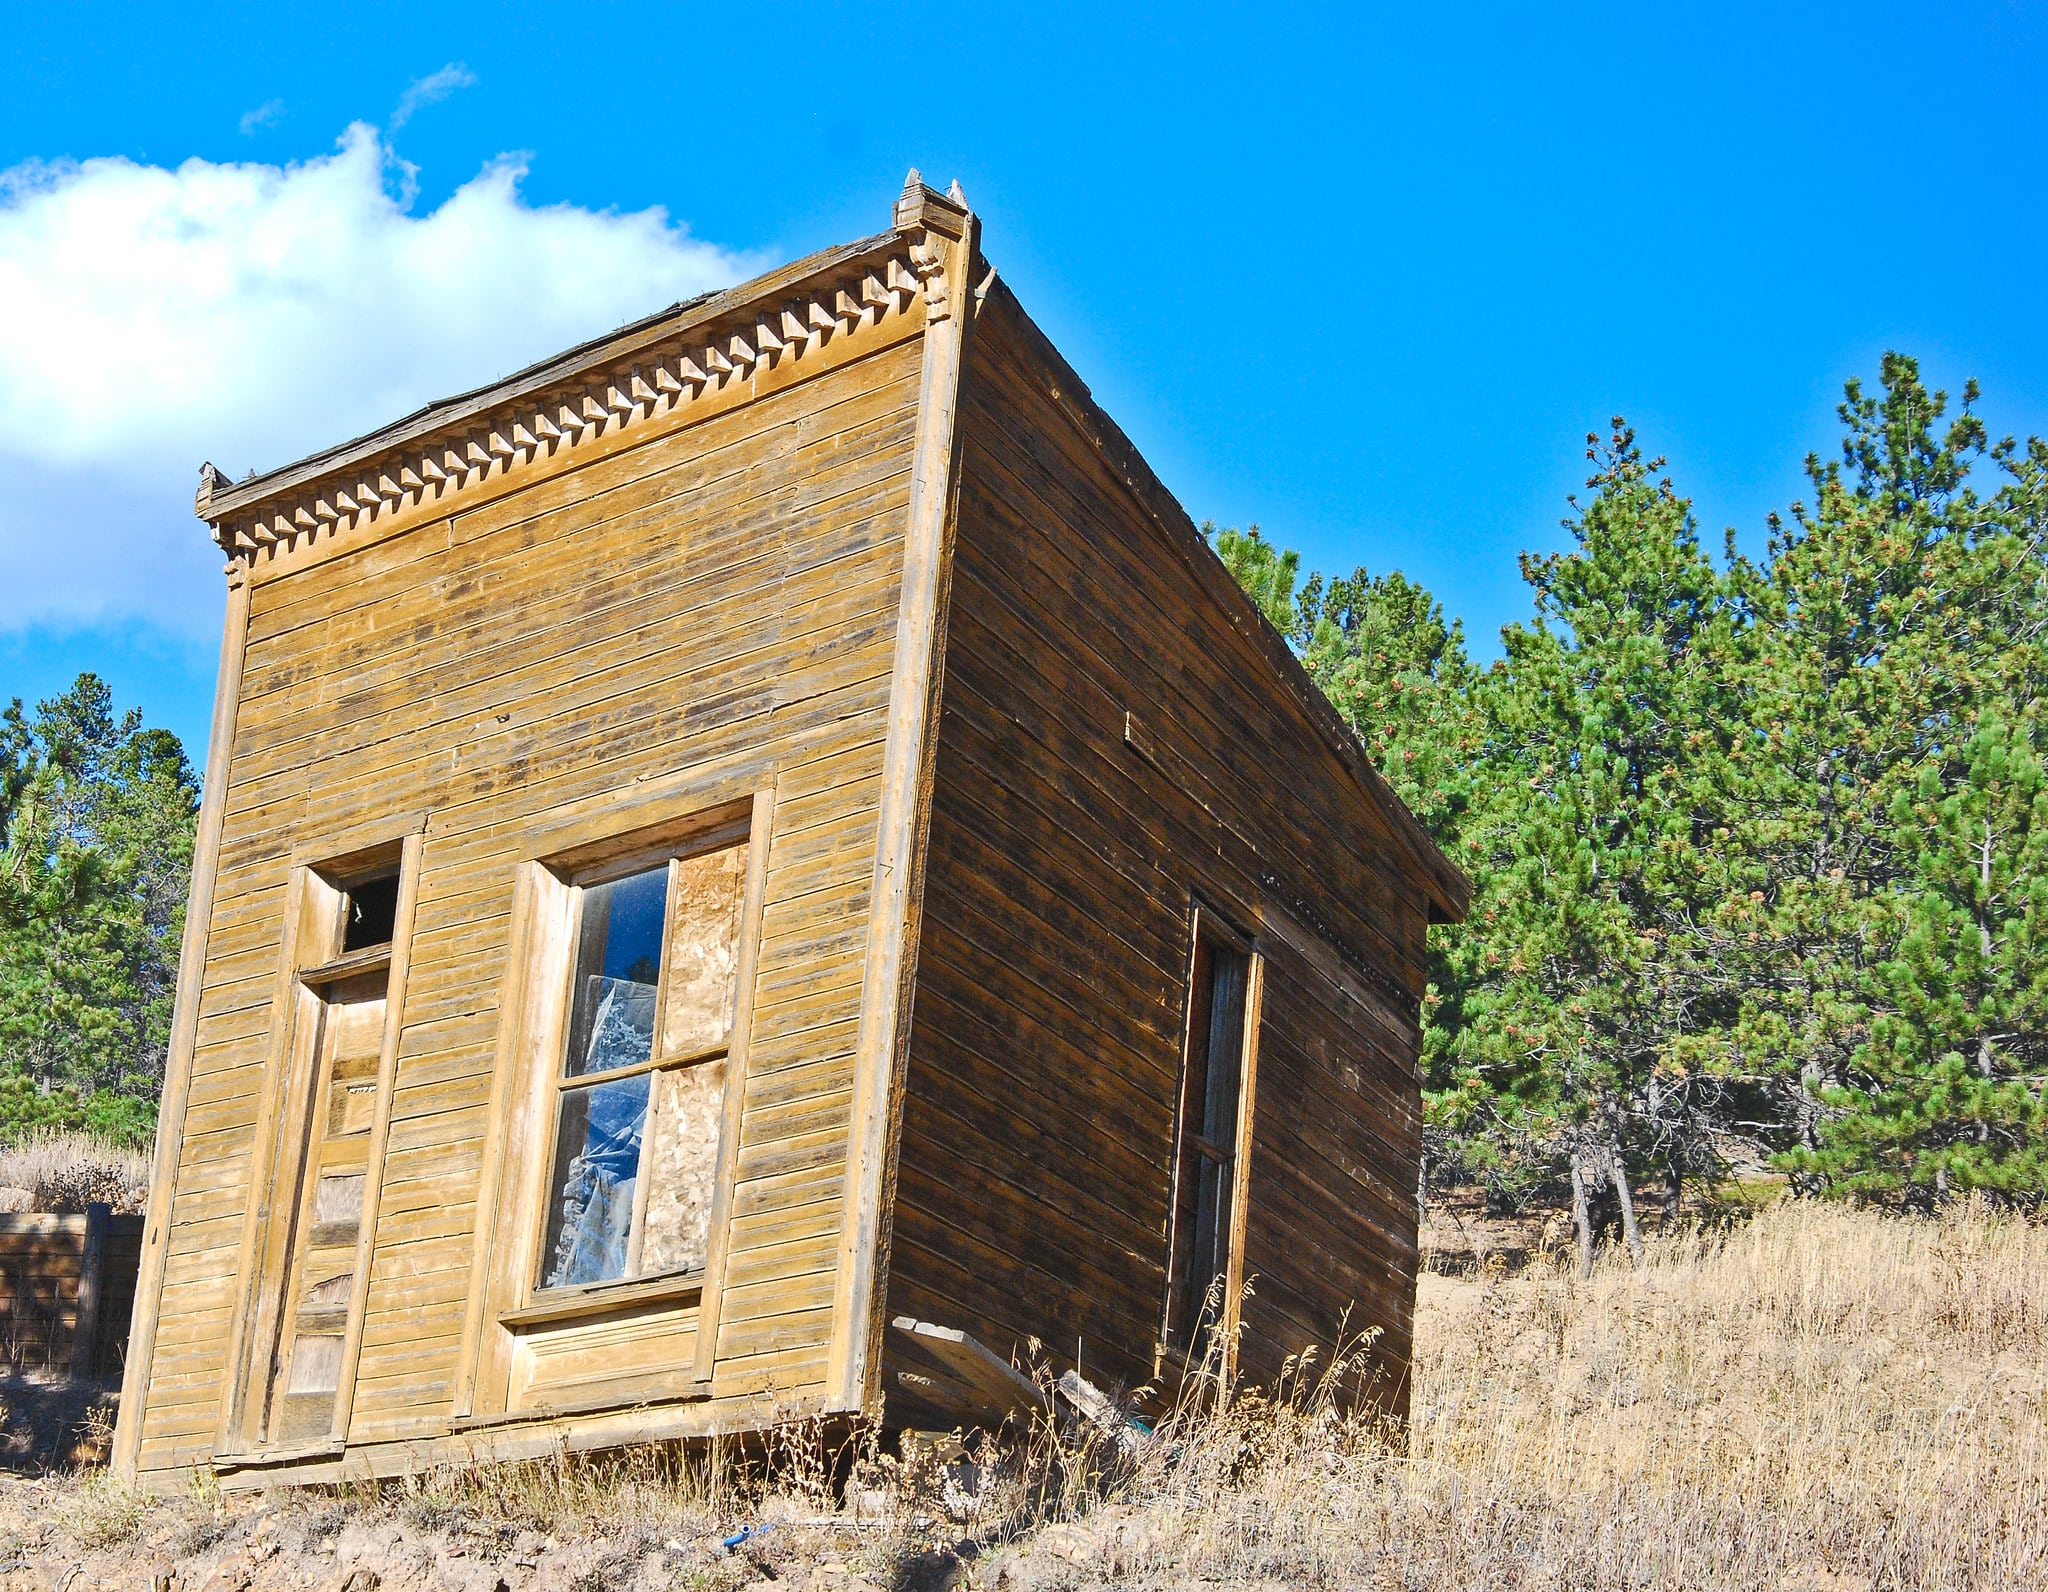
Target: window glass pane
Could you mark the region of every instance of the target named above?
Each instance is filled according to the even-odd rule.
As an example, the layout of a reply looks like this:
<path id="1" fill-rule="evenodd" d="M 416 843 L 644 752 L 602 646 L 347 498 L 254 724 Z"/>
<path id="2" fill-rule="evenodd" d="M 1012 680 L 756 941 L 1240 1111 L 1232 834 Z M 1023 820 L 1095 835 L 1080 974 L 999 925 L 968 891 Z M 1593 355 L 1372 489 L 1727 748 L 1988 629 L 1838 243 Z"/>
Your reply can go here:
<path id="1" fill-rule="evenodd" d="M 1215 953 L 1203 1114 L 1203 1134 L 1233 1154 L 1238 1117 L 1237 1098 L 1243 1049 L 1248 962 L 1244 955 L 1219 948 Z"/>
<path id="2" fill-rule="evenodd" d="M 1182 1084 L 1183 1135 L 1177 1167 L 1174 1251 L 1169 1258 L 1169 1329 L 1177 1343 L 1202 1353 L 1215 1320 L 1209 1315 L 1212 1287 L 1228 1270 L 1249 966 L 1247 956 L 1203 937 L 1197 943 L 1190 994 L 1189 1044 Z"/>
<path id="3" fill-rule="evenodd" d="M 556 1287 L 615 1279 L 626 1275 L 632 1218 L 649 1097 L 650 1075 L 643 1075 L 564 1092 L 550 1199 L 549 1225 L 540 1286 Z"/>
<path id="4" fill-rule="evenodd" d="M 649 1139 L 648 1174 L 650 1181 L 638 1269 L 643 1274 L 700 1270 L 706 1265 L 712 1196 L 717 1172 L 726 1064 L 721 1060 L 655 1074 L 654 1101 Z"/>
<path id="5" fill-rule="evenodd" d="M 651 1056 L 668 871 L 665 865 L 584 890 L 568 1049 L 564 1064 L 567 1077 L 644 1063 Z"/>

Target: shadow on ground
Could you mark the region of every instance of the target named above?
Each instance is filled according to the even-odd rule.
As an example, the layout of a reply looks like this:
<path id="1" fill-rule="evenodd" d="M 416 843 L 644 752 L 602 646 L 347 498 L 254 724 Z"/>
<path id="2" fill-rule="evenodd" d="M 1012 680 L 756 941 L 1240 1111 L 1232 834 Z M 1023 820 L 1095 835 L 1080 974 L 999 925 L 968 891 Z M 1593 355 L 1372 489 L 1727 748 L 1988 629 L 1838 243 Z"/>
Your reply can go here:
<path id="1" fill-rule="evenodd" d="M 54 1377 L 0 1377 L 0 1472 L 36 1476 L 104 1461 L 111 1436 L 119 1389 L 112 1385 Z"/>

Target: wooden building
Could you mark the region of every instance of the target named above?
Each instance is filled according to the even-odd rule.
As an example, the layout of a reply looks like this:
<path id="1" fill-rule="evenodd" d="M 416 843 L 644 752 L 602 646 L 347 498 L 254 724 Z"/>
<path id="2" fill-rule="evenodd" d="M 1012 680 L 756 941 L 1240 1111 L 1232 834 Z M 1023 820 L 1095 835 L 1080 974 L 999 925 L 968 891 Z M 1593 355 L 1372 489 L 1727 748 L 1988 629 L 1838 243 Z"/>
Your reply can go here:
<path id="1" fill-rule="evenodd" d="M 156 1485 L 201 1466 L 237 1486 L 756 1428 L 785 1416 L 869 1412 L 891 1426 L 976 1417 L 975 1356 L 1005 1361 L 1032 1335 L 1099 1384 L 1140 1384 L 1201 1337 L 1200 1299 L 1220 1274 L 1245 1376 L 1350 1325 L 1379 1327 L 1387 1365 L 1405 1368 L 1412 1310 L 1425 924 L 1460 915 L 1468 893 L 1175 503 L 978 252 L 975 217 L 912 176 L 887 231 L 672 309 L 330 451 L 238 484 L 205 470 L 197 509 L 229 556 L 226 634 L 116 1463 Z"/>

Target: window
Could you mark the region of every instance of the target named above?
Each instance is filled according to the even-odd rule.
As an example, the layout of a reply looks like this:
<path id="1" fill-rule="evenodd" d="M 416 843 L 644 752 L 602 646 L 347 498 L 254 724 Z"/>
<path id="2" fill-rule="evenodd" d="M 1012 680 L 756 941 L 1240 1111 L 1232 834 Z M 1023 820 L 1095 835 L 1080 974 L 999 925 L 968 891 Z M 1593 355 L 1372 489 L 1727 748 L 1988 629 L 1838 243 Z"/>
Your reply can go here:
<path id="1" fill-rule="evenodd" d="M 742 844 L 584 880 L 575 887 L 565 1041 L 554 1081 L 554 1145 L 538 1283 L 543 1290 L 702 1271 L 706 1259 L 731 1028 L 746 849 Z"/>
<path id="2" fill-rule="evenodd" d="M 1206 1350 L 1211 1329 L 1234 1318 L 1235 1301 L 1230 1297 L 1236 1208 L 1240 1195 L 1240 1134 L 1247 1059 L 1256 1036 L 1250 1032 L 1255 960 L 1247 947 L 1205 911 L 1198 915 L 1188 1001 L 1187 1039 L 1177 1113 L 1165 1341 L 1199 1358 Z M 1225 1287 L 1219 1311 L 1209 1297 L 1221 1278 Z"/>

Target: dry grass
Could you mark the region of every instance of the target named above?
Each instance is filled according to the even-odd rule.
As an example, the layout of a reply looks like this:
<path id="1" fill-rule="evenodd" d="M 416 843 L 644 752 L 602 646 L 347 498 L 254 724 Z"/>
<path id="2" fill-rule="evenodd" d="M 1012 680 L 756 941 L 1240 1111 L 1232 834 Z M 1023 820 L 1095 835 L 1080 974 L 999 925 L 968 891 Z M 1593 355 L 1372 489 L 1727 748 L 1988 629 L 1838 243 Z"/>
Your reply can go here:
<path id="1" fill-rule="evenodd" d="M 1680 1234 L 1656 1243 L 1641 1273 L 1610 1253 L 1588 1283 L 1545 1265 L 1517 1277 L 1425 1278 L 1411 1432 L 1405 1444 L 1336 1411 L 1329 1383 L 1282 1408 L 1246 1401 L 1222 1416 L 1182 1423 L 1129 1483 L 1075 1545 L 1079 1585 L 1169 1585 L 1197 1578 L 1307 1586 L 1603 1588 L 2030 1588 L 2048 1584 L 2048 1229 L 1970 1209 L 1924 1223 L 1786 1201 L 1732 1231 Z"/>
<path id="2" fill-rule="evenodd" d="M 142 1211 L 146 1204 L 151 1165 L 150 1151 L 109 1142 L 82 1132 L 46 1132 L 34 1134 L 11 1146 L 0 1146 L 0 1197 L 22 1210 L 81 1213 L 89 1202 L 104 1201 L 117 1213 Z"/>
<path id="3" fill-rule="evenodd" d="M 2048 1229 L 1972 1208 L 1922 1222 L 1786 1201 L 1738 1227 L 1655 1239 L 1642 1271 L 1609 1254 L 1588 1283 L 1559 1268 L 1424 1279 L 1411 1428 L 1400 1434 L 1346 1411 L 1344 1394 L 1370 1357 L 1304 1366 L 1289 1397 L 1178 1411 L 1133 1451 L 1088 1425 L 1041 1428 L 981 1474 L 940 1454 L 906 1462 L 865 1456 L 836 1494 L 832 1443 L 814 1426 L 778 1432 L 772 1455 L 646 1453 L 434 1474 L 398 1486 L 235 1503 L 213 1497 L 139 1510 L 91 1485 L 77 1490 L 67 1538 L 45 1551 L 120 1559 L 123 1534 L 184 1564 L 194 1585 L 232 1558 L 252 1592 L 328 1585 L 355 1564 L 392 1579 L 408 1564 L 462 1562 L 511 1586 L 739 1586 L 771 1576 L 788 1588 L 1160 1588 L 1189 1586 L 1426 1589 L 1734 1588 L 1802 1592 L 2033 1588 L 2048 1584 Z M 726 1553 L 719 1534 L 770 1521 L 773 1529 Z"/>

